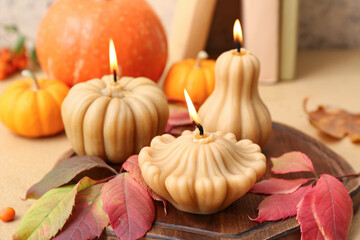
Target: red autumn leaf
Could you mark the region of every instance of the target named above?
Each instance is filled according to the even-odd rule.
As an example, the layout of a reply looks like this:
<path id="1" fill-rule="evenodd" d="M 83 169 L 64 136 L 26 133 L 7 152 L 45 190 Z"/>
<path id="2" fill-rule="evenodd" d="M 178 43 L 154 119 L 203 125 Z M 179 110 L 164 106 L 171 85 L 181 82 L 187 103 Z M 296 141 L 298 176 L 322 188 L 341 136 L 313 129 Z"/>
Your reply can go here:
<path id="1" fill-rule="evenodd" d="M 180 135 L 181 133 L 184 129 L 184 127 L 191 127 L 193 126 L 192 121 L 189 116 L 189 114 L 187 108 L 170 104 L 169 107 L 169 116 L 165 131 L 167 133 L 174 135 Z"/>
<path id="2" fill-rule="evenodd" d="M 158 201 L 162 201 L 162 202 L 164 206 L 164 211 L 166 215 L 167 212 L 166 208 L 167 204 L 167 200 L 160 196 L 149 187 L 144 180 L 141 174 L 141 170 L 138 163 L 138 155 L 134 155 L 130 157 L 124 162 L 122 167 L 138 182 L 144 187 L 153 199 Z"/>
<path id="3" fill-rule="evenodd" d="M 127 173 L 122 173 L 105 184 L 102 189 L 101 199 L 103 203 L 103 209 L 109 217 L 110 223 L 116 234 L 121 240 L 125 240 L 137 239 L 145 235 L 147 231 L 151 229 L 152 223 L 155 218 L 155 208 L 153 200 L 141 184 L 136 181 Z"/>
<path id="4" fill-rule="evenodd" d="M 144 183 L 142 179 L 141 170 L 138 163 L 138 155 L 132 155 L 123 163 L 122 167 L 137 181 L 142 184 Z"/>
<path id="5" fill-rule="evenodd" d="M 353 204 L 347 190 L 341 182 L 331 175 L 326 174 L 322 174 L 316 185 L 298 206 L 298 221 L 299 221 L 302 234 L 302 239 L 316 239 L 317 236 L 321 235 L 325 239 L 346 239 L 350 228 L 353 211 Z"/>
<path id="6" fill-rule="evenodd" d="M 115 170 L 108 165 L 101 159 L 97 157 L 93 156 L 75 156 L 77 157 L 66 158 L 62 159 L 54 166 L 52 170 L 45 175 L 39 182 L 30 187 L 26 193 L 25 199 L 32 198 L 36 199 L 40 197 L 44 194 L 51 189 L 56 188 L 65 184 L 69 182 L 81 173 L 90 169 L 99 168 L 103 169 L 105 171 L 117 174 L 116 170 Z M 93 177 L 92 175 L 87 174 L 88 177 Z"/>
<path id="7" fill-rule="evenodd" d="M 260 222 L 261 223 L 265 221 L 274 221 L 290 217 L 295 216 L 297 211 L 296 207 L 300 201 L 305 195 L 312 187 L 311 185 L 306 185 L 308 186 L 301 187 L 293 193 L 287 194 L 277 194 L 267 197 L 259 204 L 258 208 L 259 212 L 257 218 L 251 220 Z"/>
<path id="8" fill-rule="evenodd" d="M 291 193 L 295 191 L 302 185 L 309 181 L 311 179 L 306 178 L 294 179 L 291 180 L 274 178 L 270 178 L 269 180 L 264 180 L 260 182 L 255 184 L 250 190 L 250 192 L 256 193 L 267 194 L 286 194 Z"/>
<path id="9" fill-rule="evenodd" d="M 169 116 L 168 123 L 173 126 L 176 125 L 185 125 L 192 124 L 192 120 L 190 118 L 189 113 L 187 108 L 179 106 L 174 105 L 170 105 L 169 108 Z"/>
<path id="10" fill-rule="evenodd" d="M 166 207 L 166 200 L 160 196 L 149 187 L 144 180 L 141 174 L 141 170 L 138 163 L 138 155 L 134 155 L 130 157 L 129 157 L 124 163 L 122 167 L 138 182 L 145 188 L 154 200 L 163 201 L 163 202 Z"/>
<path id="11" fill-rule="evenodd" d="M 314 172 L 314 168 L 312 162 L 304 153 L 296 151 L 292 151 L 294 152 L 289 152 L 284 154 L 277 158 L 271 158 L 271 160 L 273 164 L 271 171 L 276 174 L 281 174 L 295 172 Z"/>
<path id="12" fill-rule="evenodd" d="M 305 98 L 303 102 L 303 107 L 305 112 L 308 116 L 310 123 L 316 127 L 323 132 L 335 138 L 341 139 L 348 136 L 352 142 L 360 142 L 360 114 L 352 114 L 342 109 L 333 109 L 326 107 L 320 105 L 317 110 L 311 112 L 307 111 L 306 105 L 307 105 L 308 98 Z"/>
<path id="13" fill-rule="evenodd" d="M 313 207 L 313 194 L 315 190 L 316 192 L 316 188 L 314 187 L 309 191 L 299 203 L 297 207 L 297 219 L 300 225 L 300 227 L 302 235 L 302 240 L 324 240 L 323 236 L 320 231 L 314 217 Z"/>
<path id="14" fill-rule="evenodd" d="M 100 198 L 101 193 L 101 189 L 104 184 L 105 183 L 101 183 L 90 187 L 79 192 L 76 197 L 75 204 L 72 214 L 62 230 L 53 240 L 82 240 L 93 239 L 100 236 L 104 228 L 108 225 L 109 221 L 107 215 L 103 210 Z"/>

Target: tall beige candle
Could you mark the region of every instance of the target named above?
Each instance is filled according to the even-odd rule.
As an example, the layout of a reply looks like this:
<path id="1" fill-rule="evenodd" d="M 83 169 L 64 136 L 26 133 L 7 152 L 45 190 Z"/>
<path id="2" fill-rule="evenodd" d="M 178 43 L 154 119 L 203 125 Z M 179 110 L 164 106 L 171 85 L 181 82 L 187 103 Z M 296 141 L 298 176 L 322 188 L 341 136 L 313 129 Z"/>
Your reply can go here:
<path id="1" fill-rule="evenodd" d="M 260 67 L 259 61 L 252 53 L 242 47 L 241 51 L 235 49 L 225 52 L 219 56 L 216 62 L 215 69 L 215 88 L 213 92 L 199 109 L 199 116 L 204 128 L 210 131 L 217 131 L 230 132 L 234 133 L 237 139 L 249 139 L 261 146 L 265 144 L 271 132 L 271 119 L 269 111 L 261 99 L 258 92 L 258 82 Z"/>

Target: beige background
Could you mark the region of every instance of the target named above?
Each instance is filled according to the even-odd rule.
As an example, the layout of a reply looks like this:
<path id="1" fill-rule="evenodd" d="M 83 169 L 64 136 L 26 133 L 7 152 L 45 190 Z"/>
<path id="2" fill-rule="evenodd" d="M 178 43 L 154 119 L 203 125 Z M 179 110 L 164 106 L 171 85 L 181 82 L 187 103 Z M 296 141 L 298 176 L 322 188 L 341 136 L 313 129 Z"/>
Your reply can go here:
<path id="1" fill-rule="evenodd" d="M 360 48 L 360 0 L 299 0 L 300 4 L 299 12 L 300 16 L 299 25 L 299 39 L 298 44 L 301 49 L 311 49 L 348 48 Z"/>
<path id="2" fill-rule="evenodd" d="M 300 11 L 299 24 L 299 48 L 303 49 L 324 48 L 360 48 L 360 0 L 299 0 L 300 4 L 299 11 Z M 54 0 L 0 0 L 0 24 L 17 24 L 23 32 L 32 38 L 36 36 L 36 30 L 41 18 L 49 5 Z M 172 17 L 175 5 L 177 0 L 146 0 L 152 5 L 163 22 L 165 30 L 169 33 L 172 21 Z M 10 42 L 0 29 L 0 46 Z M 239 6 L 232 0 L 217 0 L 222 4 L 227 5 L 229 1 L 237 8 Z M 225 19 L 229 16 L 224 12 Z M 219 32 L 221 35 L 221 26 Z M 233 8 L 228 11 L 233 11 Z"/>
<path id="3" fill-rule="evenodd" d="M 30 37 L 30 41 L 35 39 L 37 27 L 42 17 L 45 13 L 48 7 L 54 0 L 0 0 L 0 24 L 16 24 L 20 28 L 21 32 L 25 34 Z M 178 0 L 146 0 L 154 9 L 154 10 L 162 21 L 166 32 L 169 33 L 176 2 Z M 12 42 L 12 39 L 5 35 L 1 28 L 0 31 L 0 46 L 7 45 Z"/>

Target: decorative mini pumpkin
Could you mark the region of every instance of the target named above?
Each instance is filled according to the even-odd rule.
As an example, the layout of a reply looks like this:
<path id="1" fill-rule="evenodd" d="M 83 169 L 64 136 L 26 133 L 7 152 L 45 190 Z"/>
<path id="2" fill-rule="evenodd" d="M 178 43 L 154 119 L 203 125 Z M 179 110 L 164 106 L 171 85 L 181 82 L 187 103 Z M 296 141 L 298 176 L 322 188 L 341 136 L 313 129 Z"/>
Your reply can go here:
<path id="1" fill-rule="evenodd" d="M 142 175 L 148 186 L 178 209 L 184 211 L 193 213 L 208 214 L 217 212 L 222 210 L 241 197 L 248 192 L 258 179 L 262 177 L 266 168 L 266 157 L 262 154 L 259 146 L 247 139 L 236 142 L 235 134 L 231 133 L 224 134 L 220 132 L 212 133 L 205 132 L 203 136 L 199 135 L 199 129 L 192 132 L 187 130 L 183 132 L 181 136 L 176 138 L 171 135 L 167 134 L 155 137 L 152 141 L 150 147 L 146 147 L 141 150 L 138 160 Z"/>
<path id="2" fill-rule="evenodd" d="M 42 78 L 36 80 L 34 76 L 32 79 L 27 79 L 15 81 L 8 86 L 3 92 L 0 97 L 0 119 L 10 130 L 17 134 L 27 137 L 41 137 L 53 135 L 62 131 L 64 128 L 61 117 L 61 105 L 69 90 L 68 86 L 61 82 L 56 80 L 50 80 Z"/>
<path id="3" fill-rule="evenodd" d="M 184 94 L 183 92 L 185 88 L 191 96 L 193 101 L 196 106 L 200 106 L 212 92 L 214 90 L 215 80 L 215 75 L 214 71 L 215 65 L 215 61 L 211 59 L 206 59 L 208 56 L 206 52 L 200 51 L 196 59 L 188 59 L 174 64 L 169 71 L 164 83 L 164 91 L 167 96 L 172 99 L 178 100 L 185 101 Z"/>
<path id="4" fill-rule="evenodd" d="M 258 59 L 249 51 L 242 48 L 240 53 L 235 50 L 227 51 L 220 55 L 216 62 L 215 69 L 215 76 L 216 78 L 214 91 L 199 109 L 199 115 L 203 127 L 209 131 L 217 131 L 230 132 L 234 133 L 237 139 L 249 139 L 262 146 L 266 143 L 270 135 L 272 127 L 272 123 L 270 114 L 267 108 L 260 98 L 258 91 L 258 81 L 260 66 Z"/>
<path id="5" fill-rule="evenodd" d="M 93 78 L 99 78 L 108 73 L 108 45 L 109 39 L 113 39 L 115 47 L 118 51 L 117 58 L 122 70 L 120 75 L 136 77 L 143 76 L 157 82 L 163 71 L 167 58 L 167 46 L 166 35 L 160 20 L 145 0 L 56 0 L 50 7 L 40 23 L 36 40 L 37 55 L 42 69 L 50 76 L 60 80 L 71 86 L 79 82 L 86 81 Z"/>
<path id="6" fill-rule="evenodd" d="M 122 163 L 131 155 L 139 153 L 141 148 L 150 144 L 151 139 L 157 135 L 162 134 L 166 126 L 169 113 L 167 100 L 165 95 L 159 87 L 151 80 L 143 77 L 137 78 L 123 77 L 115 82 L 112 74 L 99 79 L 95 79 L 80 83 L 72 87 L 62 106 L 62 116 L 65 128 L 66 134 L 75 152 L 79 155 L 95 155 L 107 160 L 112 163 Z"/>

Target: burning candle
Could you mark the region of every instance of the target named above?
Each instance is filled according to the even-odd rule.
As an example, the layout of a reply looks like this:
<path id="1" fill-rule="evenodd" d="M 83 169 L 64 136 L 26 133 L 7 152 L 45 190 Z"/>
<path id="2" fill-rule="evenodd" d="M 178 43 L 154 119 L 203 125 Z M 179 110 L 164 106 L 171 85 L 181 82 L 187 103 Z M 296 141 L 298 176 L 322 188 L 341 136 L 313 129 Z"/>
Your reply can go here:
<path id="1" fill-rule="evenodd" d="M 193 121 L 193 124 L 198 128 L 199 132 L 199 133 L 202 137 L 204 135 L 204 131 L 202 125 L 201 126 L 200 121 L 195 108 L 190 98 L 190 97 L 187 92 L 185 88 L 184 90 L 184 93 L 188 109 L 190 117 Z"/>
<path id="2" fill-rule="evenodd" d="M 178 209 L 187 212 L 202 214 L 208 214 L 217 212 L 222 210 L 241 197 L 247 192 L 264 173 L 266 168 L 266 159 L 258 145 L 249 140 L 242 140 L 237 142 L 234 134 L 230 133 L 225 134 L 220 132 L 210 133 L 203 129 L 203 134 L 200 133 L 200 121 L 189 97 L 185 97 L 187 102 L 192 120 L 196 123 L 197 127 L 194 131 L 185 131 L 177 138 L 171 135 L 167 134 L 155 137 L 151 142 L 150 147 L 146 147 L 141 150 L 139 156 L 139 163 L 144 180 L 155 192 L 166 199 L 174 206 Z"/>
<path id="3" fill-rule="evenodd" d="M 117 82 L 117 74 L 119 73 L 119 69 L 118 67 L 116 53 L 114 44 L 112 39 L 111 38 L 109 46 L 109 50 L 110 68 L 110 72 L 114 72 L 113 73 L 114 82 Z"/>
<path id="4" fill-rule="evenodd" d="M 112 163 L 120 163 L 126 160 L 130 156 L 134 154 L 138 154 L 141 148 L 150 144 L 151 139 L 155 136 L 163 133 L 165 128 L 169 113 L 167 100 L 165 95 L 162 91 L 154 82 L 149 79 L 144 77 L 134 78 L 125 76 L 118 79 L 119 71 L 116 60 L 116 54 L 114 48 L 110 42 L 110 70 L 112 74 L 104 76 L 100 79 L 94 79 L 75 85 L 69 92 L 62 105 L 62 117 L 66 134 L 75 152 L 79 155 L 93 155 L 98 156 Z"/>
<path id="5" fill-rule="evenodd" d="M 241 47 L 243 40 L 242 32 L 241 27 L 240 21 L 237 19 L 234 24 L 233 30 L 233 34 L 234 40 L 237 46 L 237 52 L 240 53 L 241 51 Z"/>
<path id="6" fill-rule="evenodd" d="M 215 88 L 213 92 L 199 109 L 199 115 L 205 128 L 210 131 L 217 131 L 230 132 L 234 133 L 237 139 L 249 139 L 261 146 L 265 144 L 270 136 L 272 123 L 270 114 L 267 108 L 260 98 L 258 91 L 258 81 L 260 66 L 258 59 L 249 51 L 241 47 L 242 41 L 242 33 L 240 23 L 237 19 L 234 25 L 234 39 L 238 48 L 223 53 L 218 58 L 215 65 Z"/>

